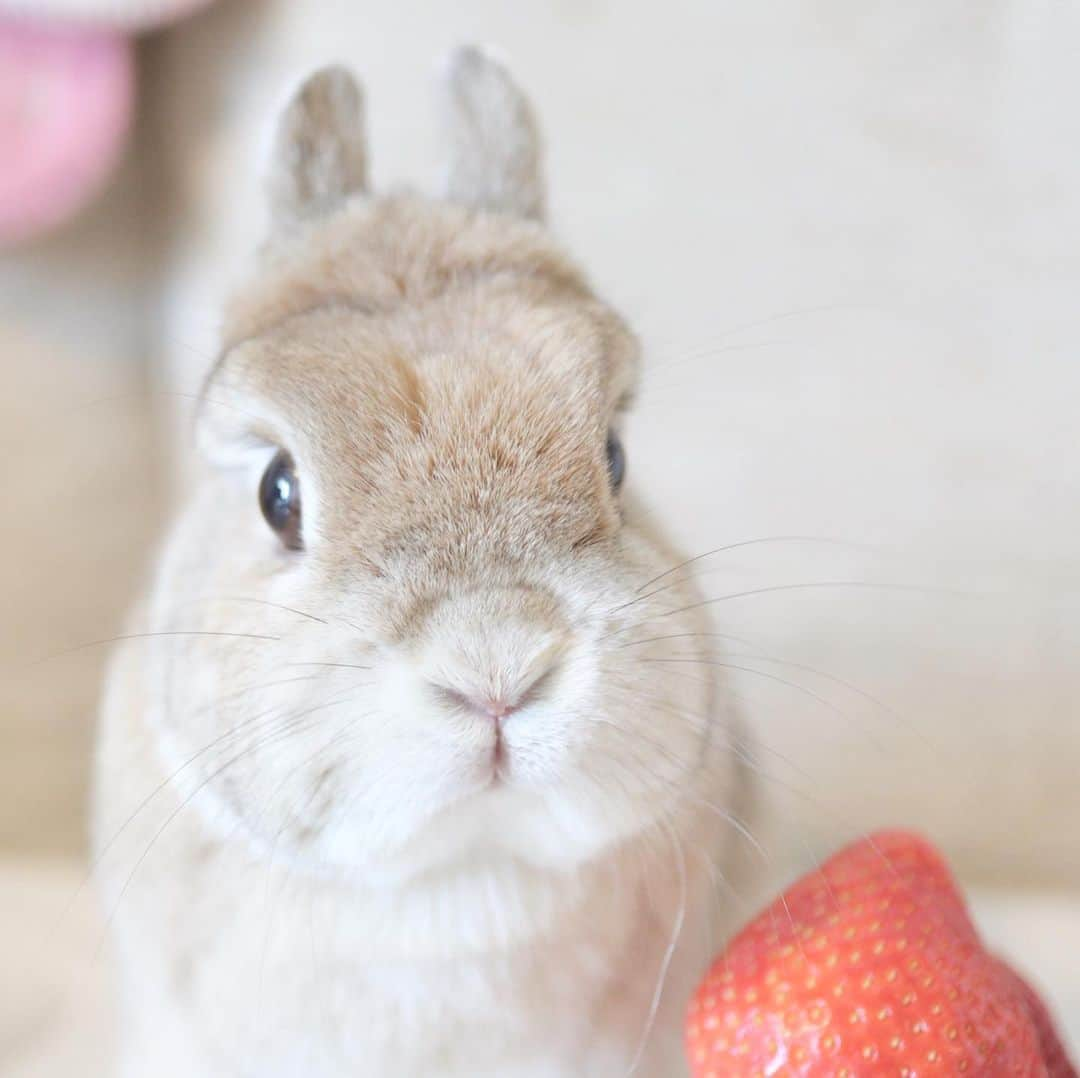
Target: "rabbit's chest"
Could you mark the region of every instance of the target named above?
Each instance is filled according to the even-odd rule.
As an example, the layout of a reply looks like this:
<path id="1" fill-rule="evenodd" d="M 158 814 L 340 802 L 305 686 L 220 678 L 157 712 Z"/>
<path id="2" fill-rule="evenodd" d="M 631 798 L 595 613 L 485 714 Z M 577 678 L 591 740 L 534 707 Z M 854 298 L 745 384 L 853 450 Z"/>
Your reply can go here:
<path id="1" fill-rule="evenodd" d="M 651 938 L 642 923 L 616 924 L 601 907 L 588 916 L 592 930 L 514 949 L 497 957 L 392 961 L 371 958 L 376 928 L 346 904 L 321 902 L 287 883 L 234 891 L 245 900 L 230 901 L 208 878 L 179 898 L 189 916 L 174 917 L 165 901 L 145 911 L 164 968 L 151 974 L 169 992 L 149 1025 L 157 1030 L 175 1018 L 176 1040 L 199 1049 L 197 1072 L 211 1078 L 293 1078 L 420 1075 L 521 1078 L 627 1073 L 643 1034 L 654 980 L 644 975 L 666 940 L 662 932 Z M 650 1052 L 680 1043 L 661 1019 L 650 1035 Z M 637 1072 L 678 1075 L 677 1062 Z M 163 924 L 192 926 L 192 932 L 164 931 Z"/>

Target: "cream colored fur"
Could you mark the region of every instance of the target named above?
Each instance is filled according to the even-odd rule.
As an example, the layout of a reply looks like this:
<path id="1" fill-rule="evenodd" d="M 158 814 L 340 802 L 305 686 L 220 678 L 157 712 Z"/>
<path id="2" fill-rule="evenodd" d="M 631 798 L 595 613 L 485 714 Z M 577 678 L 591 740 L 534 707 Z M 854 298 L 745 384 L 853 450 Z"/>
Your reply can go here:
<path id="1" fill-rule="evenodd" d="M 238 295 L 225 323 L 223 355 L 206 388 L 198 431 L 210 463 L 170 535 L 151 591 L 112 667 L 101 742 L 96 826 L 103 892 L 124 992 L 125 1077 L 273 1078 L 434 1075 L 503 1078 L 682 1074 L 682 1011 L 718 940 L 740 791 L 730 716 L 715 680 L 697 594 L 678 572 L 649 583 L 679 564 L 633 499 L 612 490 L 604 444 L 634 386 L 636 342 L 536 222 L 543 206 L 534 128 L 525 102 L 498 64 L 470 50 L 452 64 L 450 202 L 368 195 L 357 91 L 340 70 L 315 75 L 285 113 L 270 181 L 277 224 L 255 279 Z M 260 474 L 280 446 L 293 454 L 302 493 L 304 551 L 286 551 L 261 518 L 255 496 Z M 500 724 L 453 701 L 478 695 L 521 700 Z"/>

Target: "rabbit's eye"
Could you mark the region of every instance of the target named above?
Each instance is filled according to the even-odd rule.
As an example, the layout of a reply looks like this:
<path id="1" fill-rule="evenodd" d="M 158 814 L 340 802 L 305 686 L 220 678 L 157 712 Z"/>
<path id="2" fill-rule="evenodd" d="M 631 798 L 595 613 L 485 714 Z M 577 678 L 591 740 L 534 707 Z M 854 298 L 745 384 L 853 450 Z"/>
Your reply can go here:
<path id="1" fill-rule="evenodd" d="M 292 457 L 285 451 L 280 449 L 271 461 L 261 479 L 259 490 L 260 505 L 263 515 L 270 526 L 280 537 L 284 545 L 291 550 L 302 550 L 300 489 Z"/>
<path id="2" fill-rule="evenodd" d="M 609 430 L 607 440 L 606 447 L 609 475 L 612 488 L 617 492 L 621 487 L 624 479 L 626 466 L 625 453 L 621 441 L 613 430 Z"/>

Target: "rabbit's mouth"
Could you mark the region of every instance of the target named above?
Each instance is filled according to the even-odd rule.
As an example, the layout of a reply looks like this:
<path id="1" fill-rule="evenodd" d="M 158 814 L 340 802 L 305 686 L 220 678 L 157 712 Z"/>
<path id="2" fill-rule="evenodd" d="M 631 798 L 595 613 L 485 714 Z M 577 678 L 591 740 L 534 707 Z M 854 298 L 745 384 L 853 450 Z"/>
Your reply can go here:
<path id="1" fill-rule="evenodd" d="M 495 739 L 491 754 L 491 786 L 500 786 L 507 777 L 509 764 L 508 755 L 502 730 L 501 723 L 497 723 L 495 729 Z"/>

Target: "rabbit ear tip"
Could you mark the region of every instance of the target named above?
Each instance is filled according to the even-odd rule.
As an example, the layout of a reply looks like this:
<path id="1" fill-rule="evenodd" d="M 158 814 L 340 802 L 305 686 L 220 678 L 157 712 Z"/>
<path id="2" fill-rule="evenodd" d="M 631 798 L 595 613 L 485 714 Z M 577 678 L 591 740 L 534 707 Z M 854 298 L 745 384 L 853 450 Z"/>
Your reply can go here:
<path id="1" fill-rule="evenodd" d="M 444 69 L 451 75 L 466 74 L 484 69 L 491 69 L 505 72 L 506 68 L 505 58 L 495 47 L 466 41 L 456 46 L 449 51 L 444 62 Z"/>
<path id="2" fill-rule="evenodd" d="M 450 152 L 447 198 L 473 207 L 538 218 L 543 214 L 543 189 L 541 141 L 529 102 L 506 66 L 493 49 L 467 43 L 451 51 L 444 66 L 446 122 Z"/>
<path id="3" fill-rule="evenodd" d="M 293 92 L 279 118 L 268 175 L 269 192 L 275 217 L 300 218 L 328 208 L 367 187 L 367 161 L 363 114 L 363 96 L 361 87 L 348 69 L 339 65 L 331 65 L 319 69 L 306 77 Z"/>

